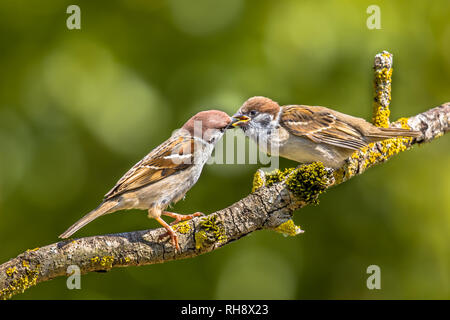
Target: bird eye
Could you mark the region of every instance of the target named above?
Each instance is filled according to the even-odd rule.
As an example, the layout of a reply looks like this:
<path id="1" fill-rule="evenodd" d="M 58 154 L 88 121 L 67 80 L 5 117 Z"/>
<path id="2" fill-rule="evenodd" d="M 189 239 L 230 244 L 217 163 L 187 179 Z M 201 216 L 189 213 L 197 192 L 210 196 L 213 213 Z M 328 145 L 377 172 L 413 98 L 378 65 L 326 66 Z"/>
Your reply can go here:
<path id="1" fill-rule="evenodd" d="M 255 110 L 251 110 L 249 113 L 250 116 L 255 116 L 257 113 L 257 111 Z"/>

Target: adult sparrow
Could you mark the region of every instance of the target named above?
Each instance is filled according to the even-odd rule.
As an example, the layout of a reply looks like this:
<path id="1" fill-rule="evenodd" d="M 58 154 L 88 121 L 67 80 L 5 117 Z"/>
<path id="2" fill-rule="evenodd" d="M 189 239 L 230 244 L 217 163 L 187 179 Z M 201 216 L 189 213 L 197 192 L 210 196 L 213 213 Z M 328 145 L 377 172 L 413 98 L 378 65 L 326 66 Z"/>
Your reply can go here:
<path id="1" fill-rule="evenodd" d="M 233 126 L 238 126 L 244 131 L 245 135 L 256 141 L 260 149 L 272 155 L 278 155 L 301 163 L 322 162 L 326 167 L 339 168 L 354 151 L 366 146 L 370 143 L 382 140 L 401 136 L 406 137 L 419 137 L 421 132 L 398 128 L 383 128 L 374 126 L 363 119 L 344 114 L 322 106 L 289 105 L 280 107 L 278 103 L 266 97 L 252 97 L 245 102 L 233 117 Z"/>
<path id="2" fill-rule="evenodd" d="M 156 219 L 167 231 L 175 248 L 180 249 L 177 236 L 169 224 L 162 219 L 160 215 L 165 215 L 176 219 L 172 224 L 183 220 L 187 220 L 203 214 L 198 212 L 191 215 L 185 215 L 164 211 L 169 205 L 175 203 L 184 197 L 186 193 L 197 181 L 207 160 L 210 156 L 216 143 L 222 136 L 227 128 L 231 127 L 231 119 L 225 112 L 214 110 L 199 112 L 191 118 L 167 140 L 153 150 L 127 172 L 105 196 L 100 205 L 95 209 L 87 214 L 58 237 L 67 238 L 84 226 L 98 217 L 123 209 L 137 209 L 148 210 L 148 217 Z"/>

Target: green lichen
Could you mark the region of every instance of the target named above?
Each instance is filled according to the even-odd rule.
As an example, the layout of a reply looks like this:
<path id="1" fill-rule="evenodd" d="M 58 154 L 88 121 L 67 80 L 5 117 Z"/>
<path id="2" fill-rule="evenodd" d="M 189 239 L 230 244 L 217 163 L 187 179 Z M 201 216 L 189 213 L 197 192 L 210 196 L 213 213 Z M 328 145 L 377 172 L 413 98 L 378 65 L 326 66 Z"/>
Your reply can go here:
<path id="1" fill-rule="evenodd" d="M 281 170 L 277 169 L 272 172 L 268 174 L 266 174 L 266 185 L 269 186 L 273 185 L 274 184 L 285 180 L 288 175 L 293 171 L 296 169 L 294 168 L 286 168 L 288 169 Z"/>
<path id="2" fill-rule="evenodd" d="M 281 170 L 277 169 L 269 173 L 265 173 L 263 179 L 261 171 L 259 169 L 255 174 L 253 184 L 253 191 L 255 191 L 260 188 L 260 187 L 265 186 L 269 187 L 275 184 L 285 180 L 286 178 L 295 168 L 286 168 L 288 169 Z"/>
<path id="3" fill-rule="evenodd" d="M 285 180 L 287 187 L 296 197 L 305 202 L 317 204 L 318 202 L 318 196 L 326 190 L 329 184 L 330 178 L 330 174 L 321 162 L 316 162 L 307 165 L 303 165 L 295 169 L 290 169 Z"/>
<path id="4" fill-rule="evenodd" d="M 278 227 L 274 228 L 275 231 L 281 233 L 286 236 L 295 236 L 299 234 L 304 232 L 300 227 L 300 226 L 295 225 L 294 221 L 291 219 L 290 219 L 285 222 L 279 225 Z"/>
<path id="5" fill-rule="evenodd" d="M 269 173 L 265 173 L 265 183 L 264 185 L 269 187 L 282 181 L 286 183 L 288 189 L 300 200 L 308 202 L 317 203 L 317 196 L 327 189 L 330 180 L 330 175 L 321 162 L 316 162 L 311 164 L 301 166 L 297 168 L 289 168 L 282 170 L 277 169 Z"/>
<path id="6" fill-rule="evenodd" d="M 218 220 L 216 215 L 213 215 L 202 218 L 200 222 L 200 230 L 195 233 L 195 237 L 196 249 L 199 250 L 203 249 L 215 243 L 220 244 L 225 243 L 227 240 L 225 229 L 222 223 Z"/>
<path id="7" fill-rule="evenodd" d="M 190 232 L 191 228 L 189 221 L 184 221 L 177 224 L 173 227 L 174 231 L 178 232 L 182 234 L 188 234 Z"/>

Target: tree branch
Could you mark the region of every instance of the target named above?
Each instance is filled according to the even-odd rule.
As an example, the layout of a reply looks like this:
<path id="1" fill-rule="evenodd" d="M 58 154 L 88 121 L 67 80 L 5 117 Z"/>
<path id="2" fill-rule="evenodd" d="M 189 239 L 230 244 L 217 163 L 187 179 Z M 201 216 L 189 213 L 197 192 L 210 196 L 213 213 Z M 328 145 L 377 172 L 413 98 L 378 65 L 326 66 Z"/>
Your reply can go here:
<path id="1" fill-rule="evenodd" d="M 271 229 L 289 235 L 295 235 L 302 232 L 292 221 L 293 212 L 311 203 L 317 202 L 318 196 L 327 189 L 343 182 L 373 166 L 389 159 L 393 156 L 408 149 L 415 144 L 431 141 L 449 131 L 450 125 L 450 102 L 412 117 L 400 119 L 390 126 L 408 127 L 423 132 L 419 139 L 397 138 L 374 143 L 354 153 L 341 168 L 335 170 L 323 167 L 319 162 L 268 174 L 259 169 L 255 175 L 253 192 L 246 197 L 228 207 L 204 217 L 200 217 L 177 224 L 173 227 L 178 234 L 181 251 L 177 253 L 169 241 L 158 239 L 166 231 L 162 228 L 158 229 L 89 237 L 59 242 L 40 248 L 28 250 L 0 266 L 0 298 L 6 299 L 25 290 L 38 283 L 67 275 L 67 268 L 72 265 L 77 265 L 82 273 L 121 267 L 155 264 L 177 259 L 191 258 L 217 249 L 250 233 L 262 229 Z M 389 124 L 390 80 L 392 60 L 392 55 L 384 52 L 375 57 L 375 79 L 374 120 L 379 126 Z M 388 69 L 384 63 L 377 63 L 379 55 L 385 58 L 390 55 L 390 65 Z M 389 91 L 389 99 L 384 98 L 377 100 L 377 97 L 386 97 L 386 87 Z M 386 74 L 389 79 L 384 78 L 380 75 Z M 381 106 L 376 105 L 381 101 Z M 380 87 L 381 93 L 377 91 Z"/>

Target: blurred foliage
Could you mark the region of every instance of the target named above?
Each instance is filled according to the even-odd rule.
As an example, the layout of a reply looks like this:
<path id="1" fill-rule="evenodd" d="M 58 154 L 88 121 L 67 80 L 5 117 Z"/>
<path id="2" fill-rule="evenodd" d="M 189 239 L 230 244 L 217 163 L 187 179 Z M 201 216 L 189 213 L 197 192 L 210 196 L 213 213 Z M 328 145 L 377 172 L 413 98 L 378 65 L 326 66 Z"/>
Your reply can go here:
<path id="1" fill-rule="evenodd" d="M 265 95 L 284 104 L 307 104 L 329 106 L 346 113 L 370 119 L 372 95 L 372 66 L 374 54 L 385 49 L 394 54 L 392 118 L 413 115 L 450 100 L 450 1 L 349 1 L 189 0 L 46 1 L 1 0 L 0 8 L 0 261 L 4 262 L 27 249 L 56 242 L 57 235 L 98 204 L 102 197 L 124 172 L 198 110 L 217 108 L 232 113 L 250 96 Z M 64 277 L 40 284 L 15 298 L 138 299 L 282 298 L 355 298 L 360 299 L 391 298 L 450 298 L 450 139 L 446 136 L 430 144 L 415 148 L 324 194 L 319 205 L 305 208 L 294 219 L 307 232 L 294 238 L 285 238 L 274 232 L 257 232 L 213 253 L 192 259 L 145 267 L 117 269 L 105 274 L 94 273 L 82 276 L 82 290 L 67 290 Z M 214 165 L 207 165 L 199 182 L 173 210 L 184 213 L 202 211 L 208 213 L 232 204 L 251 190 L 252 176 L 258 165 Z M 100 218 L 82 229 L 76 237 L 157 227 L 155 221 L 147 219 L 145 212 L 134 211 Z M 373 264 L 380 265 L 382 290 L 366 289 L 366 268 Z M 81 6 L 81 30 L 68 30 L 66 9 L 71 3 Z M 381 30 L 368 30 L 366 8 L 373 4 L 381 6 Z M 283 160 L 280 166 L 287 167 L 294 164 Z"/>

